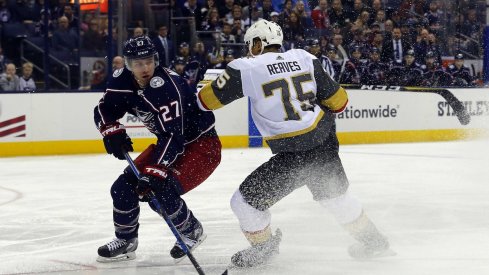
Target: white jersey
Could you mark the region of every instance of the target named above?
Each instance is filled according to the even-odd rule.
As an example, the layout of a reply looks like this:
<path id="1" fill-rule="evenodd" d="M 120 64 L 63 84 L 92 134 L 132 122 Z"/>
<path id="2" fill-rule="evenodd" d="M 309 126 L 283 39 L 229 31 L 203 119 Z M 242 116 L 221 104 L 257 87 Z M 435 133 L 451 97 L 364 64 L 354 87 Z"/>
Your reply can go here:
<path id="1" fill-rule="evenodd" d="M 316 146 L 328 137 L 328 133 L 334 121 L 333 112 L 340 111 L 345 107 L 347 100 L 346 94 L 342 88 L 327 75 L 316 57 L 303 50 L 295 49 L 282 53 L 268 52 L 255 57 L 240 58 L 229 63 L 225 71 L 211 84 L 206 85 L 199 93 L 200 104 L 206 109 L 216 109 L 240 97 L 247 96 L 251 99 L 251 111 L 254 122 L 262 135 L 274 152 L 305 150 Z"/>
<path id="2" fill-rule="evenodd" d="M 239 69 L 241 73 L 243 94 L 250 97 L 252 117 L 259 131 L 265 139 L 306 129 L 315 123 L 319 116 L 323 114 L 319 106 L 314 104 L 316 91 L 316 84 L 314 80 L 314 70 L 312 62 L 312 55 L 302 50 L 291 50 L 285 53 L 268 53 L 252 58 L 239 59 L 231 63 L 229 67 Z"/>

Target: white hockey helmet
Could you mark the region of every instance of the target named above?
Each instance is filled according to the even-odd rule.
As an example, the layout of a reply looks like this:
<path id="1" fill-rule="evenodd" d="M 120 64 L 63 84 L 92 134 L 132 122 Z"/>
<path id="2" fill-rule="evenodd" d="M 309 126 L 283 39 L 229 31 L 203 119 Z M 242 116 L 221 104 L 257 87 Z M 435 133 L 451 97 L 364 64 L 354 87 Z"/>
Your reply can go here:
<path id="1" fill-rule="evenodd" d="M 250 26 L 246 32 L 244 36 L 244 40 L 248 47 L 249 51 L 251 55 L 251 51 L 253 44 L 253 40 L 258 37 L 262 43 L 262 47 L 261 52 L 263 52 L 264 47 L 271 45 L 278 45 L 282 46 L 283 38 L 283 33 L 281 27 L 277 23 L 263 19 L 261 19 Z"/>

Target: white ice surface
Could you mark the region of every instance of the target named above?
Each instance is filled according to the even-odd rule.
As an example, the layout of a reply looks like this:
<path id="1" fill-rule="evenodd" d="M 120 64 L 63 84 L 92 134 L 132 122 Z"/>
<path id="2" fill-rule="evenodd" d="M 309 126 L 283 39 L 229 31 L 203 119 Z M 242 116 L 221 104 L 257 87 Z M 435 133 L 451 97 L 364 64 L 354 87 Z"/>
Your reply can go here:
<path id="1" fill-rule="evenodd" d="M 361 200 L 368 215 L 389 238 L 397 256 L 367 261 L 357 261 L 348 257 L 346 250 L 353 240 L 318 203 L 314 202 L 306 188 L 301 188 L 272 207 L 272 227 L 283 230 L 281 252 L 272 263 L 262 268 L 250 270 L 230 270 L 229 274 L 343 274 L 410 274 L 476 275 L 489 274 L 489 145 L 487 141 L 471 142 L 455 142 L 342 146 L 341 156 L 350 181 L 350 192 Z M 175 239 L 162 219 L 144 205 L 141 212 L 139 239 L 140 243 L 136 260 L 118 263 L 102 264 L 95 261 L 97 247 L 113 238 L 112 209 L 109 191 L 111 184 L 126 164 L 107 155 L 85 155 L 77 156 L 0 158 L 0 274 L 197 274 L 188 259 L 175 266 L 168 253 Z M 204 225 L 208 238 L 193 254 L 208 274 L 222 274 L 232 254 L 248 245 L 229 206 L 229 199 L 242 180 L 255 168 L 271 156 L 268 149 L 224 149 L 222 164 L 205 183 L 184 197 L 189 206 Z"/>

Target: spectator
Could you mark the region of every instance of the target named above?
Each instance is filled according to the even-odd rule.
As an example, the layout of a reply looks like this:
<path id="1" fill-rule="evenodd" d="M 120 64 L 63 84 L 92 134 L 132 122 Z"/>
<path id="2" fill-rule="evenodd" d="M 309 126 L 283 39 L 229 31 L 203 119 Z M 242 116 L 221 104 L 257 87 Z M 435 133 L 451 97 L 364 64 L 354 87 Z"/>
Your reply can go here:
<path id="1" fill-rule="evenodd" d="M 263 0 L 262 3 L 262 18 L 268 20 L 272 19 L 271 18 L 271 13 L 275 11 L 273 7 L 272 2 L 271 0 Z M 296 3 L 296 7 L 298 3 L 302 1 L 303 0 L 298 0 Z"/>
<path id="2" fill-rule="evenodd" d="M 454 60 L 455 58 L 454 64 L 449 65 L 447 72 L 453 77 L 455 85 L 458 86 L 468 86 L 473 84 L 473 78 L 468 67 L 464 65 L 464 55 L 461 53 L 459 53 L 455 55 Z"/>
<path id="3" fill-rule="evenodd" d="M 428 38 L 430 33 L 427 29 L 422 29 L 419 34 L 417 38 L 417 42 L 414 47 L 415 52 L 416 56 L 416 62 L 421 63 L 423 63 L 425 59 L 426 54 L 430 49 L 430 42 Z"/>
<path id="4" fill-rule="evenodd" d="M 227 22 L 232 26 L 235 20 L 240 20 L 242 25 L 249 25 L 250 19 L 248 18 L 243 19 L 242 12 L 242 7 L 239 5 L 234 5 L 232 14 L 232 18 L 228 19 Z"/>
<path id="5" fill-rule="evenodd" d="M 336 52 L 337 57 L 335 59 L 336 61 L 341 62 L 348 60 L 348 56 L 347 51 L 343 46 L 343 36 L 340 34 L 335 34 L 333 38 L 333 45 L 335 46 L 337 53 Z"/>
<path id="6" fill-rule="evenodd" d="M 19 79 L 19 90 L 29 92 L 35 91 L 36 89 L 36 85 L 34 79 L 32 78 L 33 68 L 33 64 L 29 62 L 27 62 L 22 65 L 22 75 Z"/>
<path id="7" fill-rule="evenodd" d="M 235 59 L 234 54 L 234 50 L 230 49 L 229 49 L 224 52 L 224 57 L 223 61 L 215 66 L 216 69 L 225 69 L 227 65 L 228 64 Z"/>
<path id="8" fill-rule="evenodd" d="M 158 28 L 158 34 L 153 40 L 153 44 L 154 44 L 159 57 L 160 63 L 162 65 L 166 67 L 169 67 L 174 57 L 174 47 L 173 42 L 168 36 L 168 27 L 164 25 L 163 25 Z"/>
<path id="9" fill-rule="evenodd" d="M 385 30 L 385 22 L 386 18 L 385 11 L 381 9 L 380 11 L 379 9 L 375 15 L 374 20 L 371 25 L 378 24 L 379 28 L 380 26 L 380 31 L 384 32 Z"/>
<path id="10" fill-rule="evenodd" d="M 439 32 L 442 27 L 442 20 L 443 12 L 439 10 L 439 5 L 438 1 L 433 0 L 429 5 L 429 11 L 426 13 L 424 15 L 428 22 L 430 32 L 433 32 L 439 34 Z"/>
<path id="11" fill-rule="evenodd" d="M 5 72 L 0 75 L 0 87 L 2 91 L 17 91 L 20 89 L 19 84 L 20 79 L 19 78 L 16 74 L 16 68 L 14 64 L 9 62 L 6 66 Z"/>
<path id="12" fill-rule="evenodd" d="M 275 12 L 273 12 L 270 14 L 271 16 L 271 20 L 269 20 L 278 24 L 280 24 L 279 19 L 279 13 L 274 11 Z"/>
<path id="13" fill-rule="evenodd" d="M 99 28 L 99 19 L 91 19 L 89 23 L 89 29 L 83 34 L 82 39 L 82 48 L 85 52 L 84 56 L 85 55 L 90 56 L 99 56 L 105 53 L 105 42 Z M 64 7 L 69 7 L 68 5 Z"/>
<path id="14" fill-rule="evenodd" d="M 327 35 L 330 33 L 330 24 L 328 12 L 328 4 L 327 0 L 320 0 L 318 5 L 314 9 L 311 13 L 311 17 L 313 21 L 315 27 L 317 31 L 318 36 L 322 36 Z"/>
<path id="15" fill-rule="evenodd" d="M 112 67 L 113 71 L 119 69 L 124 68 L 124 58 L 121 56 L 115 56 L 113 59 L 112 63 Z"/>
<path id="16" fill-rule="evenodd" d="M 350 55 L 350 59 L 346 62 L 343 74 L 342 74 L 340 79 L 340 83 L 351 84 L 360 84 L 365 66 L 365 62 L 361 58 L 363 53 L 360 47 L 355 47 L 351 49 Z"/>
<path id="17" fill-rule="evenodd" d="M 211 9 L 216 8 L 216 1 L 214 0 L 206 0 L 205 3 L 205 4 L 201 9 L 202 18 L 208 18 L 208 13 L 209 13 Z"/>
<path id="18" fill-rule="evenodd" d="M 205 19 L 205 18 L 201 11 L 202 11 L 202 5 L 195 0 L 187 0 L 184 5 L 184 6 L 181 11 L 181 16 L 186 17 L 192 17 L 194 21 L 196 28 L 199 29 Z"/>
<path id="19" fill-rule="evenodd" d="M 0 0 L 0 22 L 3 23 L 7 23 L 11 21 L 12 14 L 11 13 L 9 8 L 8 7 L 6 1 L 8 0 Z"/>
<path id="20" fill-rule="evenodd" d="M 208 16 L 205 22 L 202 23 L 202 30 L 207 31 L 219 31 L 221 30 L 219 14 L 217 8 L 213 8 L 208 12 Z M 203 39 L 204 38 L 210 39 L 214 35 L 204 35 Z"/>
<path id="21" fill-rule="evenodd" d="M 226 22 L 226 23 L 223 24 L 222 33 L 221 31 L 220 37 L 221 43 L 236 43 L 236 40 L 233 34 L 232 33 L 232 25 Z"/>
<path id="22" fill-rule="evenodd" d="M 292 0 L 285 0 L 283 4 L 283 6 L 282 11 L 281 11 L 279 20 L 280 24 L 278 25 L 283 26 L 284 26 L 288 24 L 290 15 L 292 13 L 293 9 L 293 4 Z"/>
<path id="23" fill-rule="evenodd" d="M 438 44 L 436 35 L 434 33 L 430 33 L 428 36 L 428 43 L 429 45 L 427 53 L 428 52 L 433 52 L 435 56 L 437 62 L 440 64 L 442 63 L 442 58 L 441 58 L 443 50 L 442 49 L 440 45 Z"/>
<path id="24" fill-rule="evenodd" d="M 411 44 L 413 48 L 416 43 L 417 43 L 418 34 L 415 28 L 415 26 L 412 20 L 408 20 L 408 21 L 402 23 L 401 27 L 401 31 L 403 39 L 403 40 L 407 41 L 410 46 Z"/>
<path id="25" fill-rule="evenodd" d="M 385 21 L 384 26 L 384 36 L 385 40 L 391 40 L 392 38 L 392 36 L 391 35 L 394 28 L 394 24 L 392 20 L 389 19 Z"/>
<path id="26" fill-rule="evenodd" d="M 367 44 L 366 43 L 366 39 L 364 35 L 364 31 L 360 29 L 351 29 L 353 30 L 349 33 L 353 35 L 353 37 L 348 45 L 348 51 L 351 53 L 354 48 L 359 48 L 362 54 L 362 58 L 365 58 L 369 56 L 369 48 Z"/>
<path id="27" fill-rule="evenodd" d="M 249 4 L 243 7 L 242 12 L 242 19 L 246 20 L 247 19 L 251 17 L 251 14 L 254 9 L 258 14 L 257 13 L 257 17 L 262 18 L 263 16 L 262 10 L 260 6 L 259 8 L 258 1 L 259 0 L 249 0 Z M 292 7 L 292 0 L 287 0 L 290 1 L 290 7 Z"/>
<path id="28" fill-rule="evenodd" d="M 400 66 L 394 65 L 390 72 L 392 73 L 389 78 L 388 84 L 392 85 L 409 86 L 419 86 L 423 80 L 422 75 L 422 71 L 419 64 L 416 61 L 415 54 L 414 50 L 411 49 L 405 52 L 404 59 L 404 63 Z"/>
<path id="29" fill-rule="evenodd" d="M 237 42 L 243 42 L 244 32 L 243 27 L 244 25 L 242 24 L 243 20 L 241 20 L 235 19 L 233 23 L 231 34 L 235 36 L 236 43 Z"/>
<path id="30" fill-rule="evenodd" d="M 41 9 L 40 14 L 40 19 L 39 21 L 34 23 L 34 31 L 32 35 L 34 37 L 43 37 L 46 29 L 44 18 L 46 14 L 44 9 Z M 51 19 L 50 13 L 49 9 L 47 12 L 48 20 L 48 37 L 52 37 L 53 34 L 56 28 L 55 27 Z"/>
<path id="31" fill-rule="evenodd" d="M 404 53 L 410 48 L 411 48 L 407 41 L 402 38 L 402 33 L 399 27 L 395 27 L 392 32 L 392 39 L 388 40 L 385 40 L 384 44 L 382 48 L 381 61 L 387 63 L 395 62 L 396 63 L 401 64 L 403 60 Z"/>
<path id="32" fill-rule="evenodd" d="M 6 65 L 6 64 L 10 63 L 7 58 L 4 54 L 3 52 L 3 48 L 1 46 L 0 49 L 0 74 L 4 72 Z"/>
<path id="33" fill-rule="evenodd" d="M 178 56 L 184 59 L 186 64 L 188 62 L 190 58 L 190 48 L 188 43 L 187 42 L 183 42 L 179 45 Z"/>
<path id="34" fill-rule="evenodd" d="M 64 6 L 64 11 L 63 15 L 67 17 L 69 21 L 69 28 L 75 30 L 75 31 L 78 30 L 79 26 L 79 21 L 78 17 L 75 16 L 74 11 L 72 5 L 68 5 L 70 4 Z"/>
<path id="35" fill-rule="evenodd" d="M 173 60 L 172 64 L 171 69 L 177 73 L 179 75 L 183 77 L 185 76 L 185 67 L 187 63 L 185 59 L 182 57 L 177 57 Z"/>
<path id="36" fill-rule="evenodd" d="M 67 5 L 69 5 L 68 0 L 59 0 L 56 2 L 58 2 L 52 9 L 52 19 L 55 20 L 63 15 L 64 11 L 64 7 Z M 45 1 L 47 0 L 43 0 Z"/>
<path id="37" fill-rule="evenodd" d="M 294 10 L 290 15 L 289 19 L 288 20 L 288 24 L 283 27 L 283 36 L 288 48 L 299 48 L 297 44 L 302 42 L 303 40 L 304 42 L 304 27 L 303 27 L 298 15 Z"/>
<path id="38" fill-rule="evenodd" d="M 228 19 L 232 18 L 232 13 L 235 2 L 234 0 L 225 0 L 224 3 L 224 5 L 220 6 L 218 6 L 219 12 L 219 17 L 222 18 Z"/>
<path id="39" fill-rule="evenodd" d="M 350 20 L 351 15 L 348 13 L 349 11 L 343 9 L 342 3 L 341 0 L 333 0 L 332 3 L 332 7 L 329 11 L 329 15 L 330 23 L 333 24 L 338 23 L 342 28 L 346 26 L 347 23 L 350 23 L 351 18 Z"/>
<path id="40" fill-rule="evenodd" d="M 144 30 L 144 29 L 140 27 L 137 27 L 133 29 L 133 33 L 132 37 L 134 38 L 143 36 L 145 35 Z"/>
<path id="41" fill-rule="evenodd" d="M 251 11 L 251 17 L 250 24 L 253 24 L 261 19 L 264 19 L 260 16 L 262 16 L 262 14 L 261 10 L 257 8 L 253 8 Z"/>
<path id="42" fill-rule="evenodd" d="M 192 52 L 192 55 L 189 60 L 190 60 L 185 69 L 185 75 L 186 75 L 190 85 L 196 86 L 199 81 L 203 79 L 205 72 L 209 66 L 209 59 L 210 59 L 209 55 L 206 51 L 204 43 L 201 41 L 197 41 L 194 45 Z"/>
<path id="43" fill-rule="evenodd" d="M 381 0 L 373 0 L 372 3 L 370 11 L 370 20 L 368 24 L 370 25 L 374 22 L 377 15 L 378 11 L 382 10 L 382 4 Z"/>
<path id="44" fill-rule="evenodd" d="M 78 52 L 78 36 L 74 31 L 69 29 L 69 19 L 65 16 L 61 16 L 58 20 L 58 28 L 54 31 L 53 36 L 53 47 L 55 50 L 68 52 L 70 53 L 73 51 Z"/>
<path id="45" fill-rule="evenodd" d="M 435 54 L 430 50 L 426 55 L 425 64 L 421 65 L 421 68 L 423 72 L 423 79 L 421 84 L 424 86 L 433 87 L 449 87 L 452 83 L 452 76 L 444 70 L 442 66 L 436 60 Z"/>
<path id="46" fill-rule="evenodd" d="M 324 69 L 332 79 L 335 79 L 336 73 L 335 69 L 332 62 L 327 56 L 322 53 L 322 50 L 320 46 L 320 41 L 316 39 L 313 39 L 308 43 L 309 49 L 308 51 L 313 55 L 317 57 L 321 64 Z"/>
<path id="47" fill-rule="evenodd" d="M 384 38 L 381 32 L 377 31 L 374 31 L 372 34 L 372 40 L 369 44 L 371 49 L 372 48 L 376 48 L 380 51 L 378 52 L 381 53 L 383 49 L 383 44 Z"/>
<path id="48" fill-rule="evenodd" d="M 364 4 L 362 0 L 354 0 L 353 7 L 351 14 L 351 21 L 353 21 L 357 19 L 363 11 L 369 11 L 369 7 L 365 4 Z"/>
<path id="49" fill-rule="evenodd" d="M 364 73 L 362 74 L 362 78 L 361 82 L 365 84 L 372 85 L 381 85 L 385 83 L 386 76 L 388 72 L 388 66 L 384 63 L 380 61 L 380 50 L 374 47 L 370 49 L 370 55 L 369 60 L 365 66 Z"/>
<path id="50" fill-rule="evenodd" d="M 394 10 L 390 15 L 389 19 L 392 20 L 394 27 L 398 27 L 400 28 L 403 24 L 403 22 L 399 12 L 397 11 L 399 10 Z"/>
<path id="51" fill-rule="evenodd" d="M 11 13 L 11 18 L 12 22 L 15 22 L 28 24 L 33 23 L 34 16 L 33 15 L 33 10 L 27 2 L 26 0 L 16 0 L 15 3 L 11 3 L 9 9 Z"/>
<path id="52" fill-rule="evenodd" d="M 370 19 L 370 14 L 369 12 L 365 10 L 366 11 L 361 12 L 359 17 L 353 22 L 352 31 L 356 30 L 365 31 L 369 29 L 368 23 Z"/>
<path id="53" fill-rule="evenodd" d="M 475 39 L 478 40 L 478 37 L 481 30 L 481 24 L 477 18 L 477 11 L 474 9 L 469 9 L 467 13 L 466 20 L 463 22 L 461 31 L 462 33 L 463 34 L 467 36 Z"/>
<path id="54" fill-rule="evenodd" d="M 336 81 L 340 76 L 341 72 L 341 67 L 340 63 L 336 60 L 337 56 L 337 49 L 334 44 L 329 44 L 326 48 L 326 57 L 330 60 L 333 67 L 334 73 L 335 78 L 332 78 Z"/>
<path id="55" fill-rule="evenodd" d="M 306 11 L 304 1 L 302 0 L 298 0 L 295 5 L 294 9 L 293 9 L 299 17 L 299 19 L 301 23 L 305 30 L 305 36 L 309 37 L 313 36 L 316 37 L 318 36 L 313 33 L 314 27 L 314 25 L 309 12 Z"/>

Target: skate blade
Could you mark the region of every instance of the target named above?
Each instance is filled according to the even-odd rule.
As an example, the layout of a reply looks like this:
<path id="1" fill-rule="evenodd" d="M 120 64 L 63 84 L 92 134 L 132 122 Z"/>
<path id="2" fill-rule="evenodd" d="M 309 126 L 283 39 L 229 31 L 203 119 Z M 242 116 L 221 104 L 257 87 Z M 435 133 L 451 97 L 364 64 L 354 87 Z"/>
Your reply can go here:
<path id="1" fill-rule="evenodd" d="M 207 236 L 204 232 L 203 234 L 199 240 L 190 250 L 190 252 L 193 252 L 206 238 Z M 174 264 L 178 264 L 179 263 L 188 257 L 186 255 L 182 257 L 177 259 L 174 259 Z"/>
<path id="2" fill-rule="evenodd" d="M 119 255 L 119 256 L 111 257 L 107 257 L 97 256 L 99 257 L 95 260 L 98 262 L 103 263 L 108 263 L 124 261 L 132 260 L 136 258 L 136 256 L 135 252 L 130 252 L 128 253 Z"/>
<path id="3" fill-rule="evenodd" d="M 396 256 L 397 254 L 396 252 L 389 248 L 389 249 L 376 253 L 372 255 L 367 255 L 354 257 L 352 256 L 353 259 L 360 260 L 367 260 L 380 258 Z"/>

